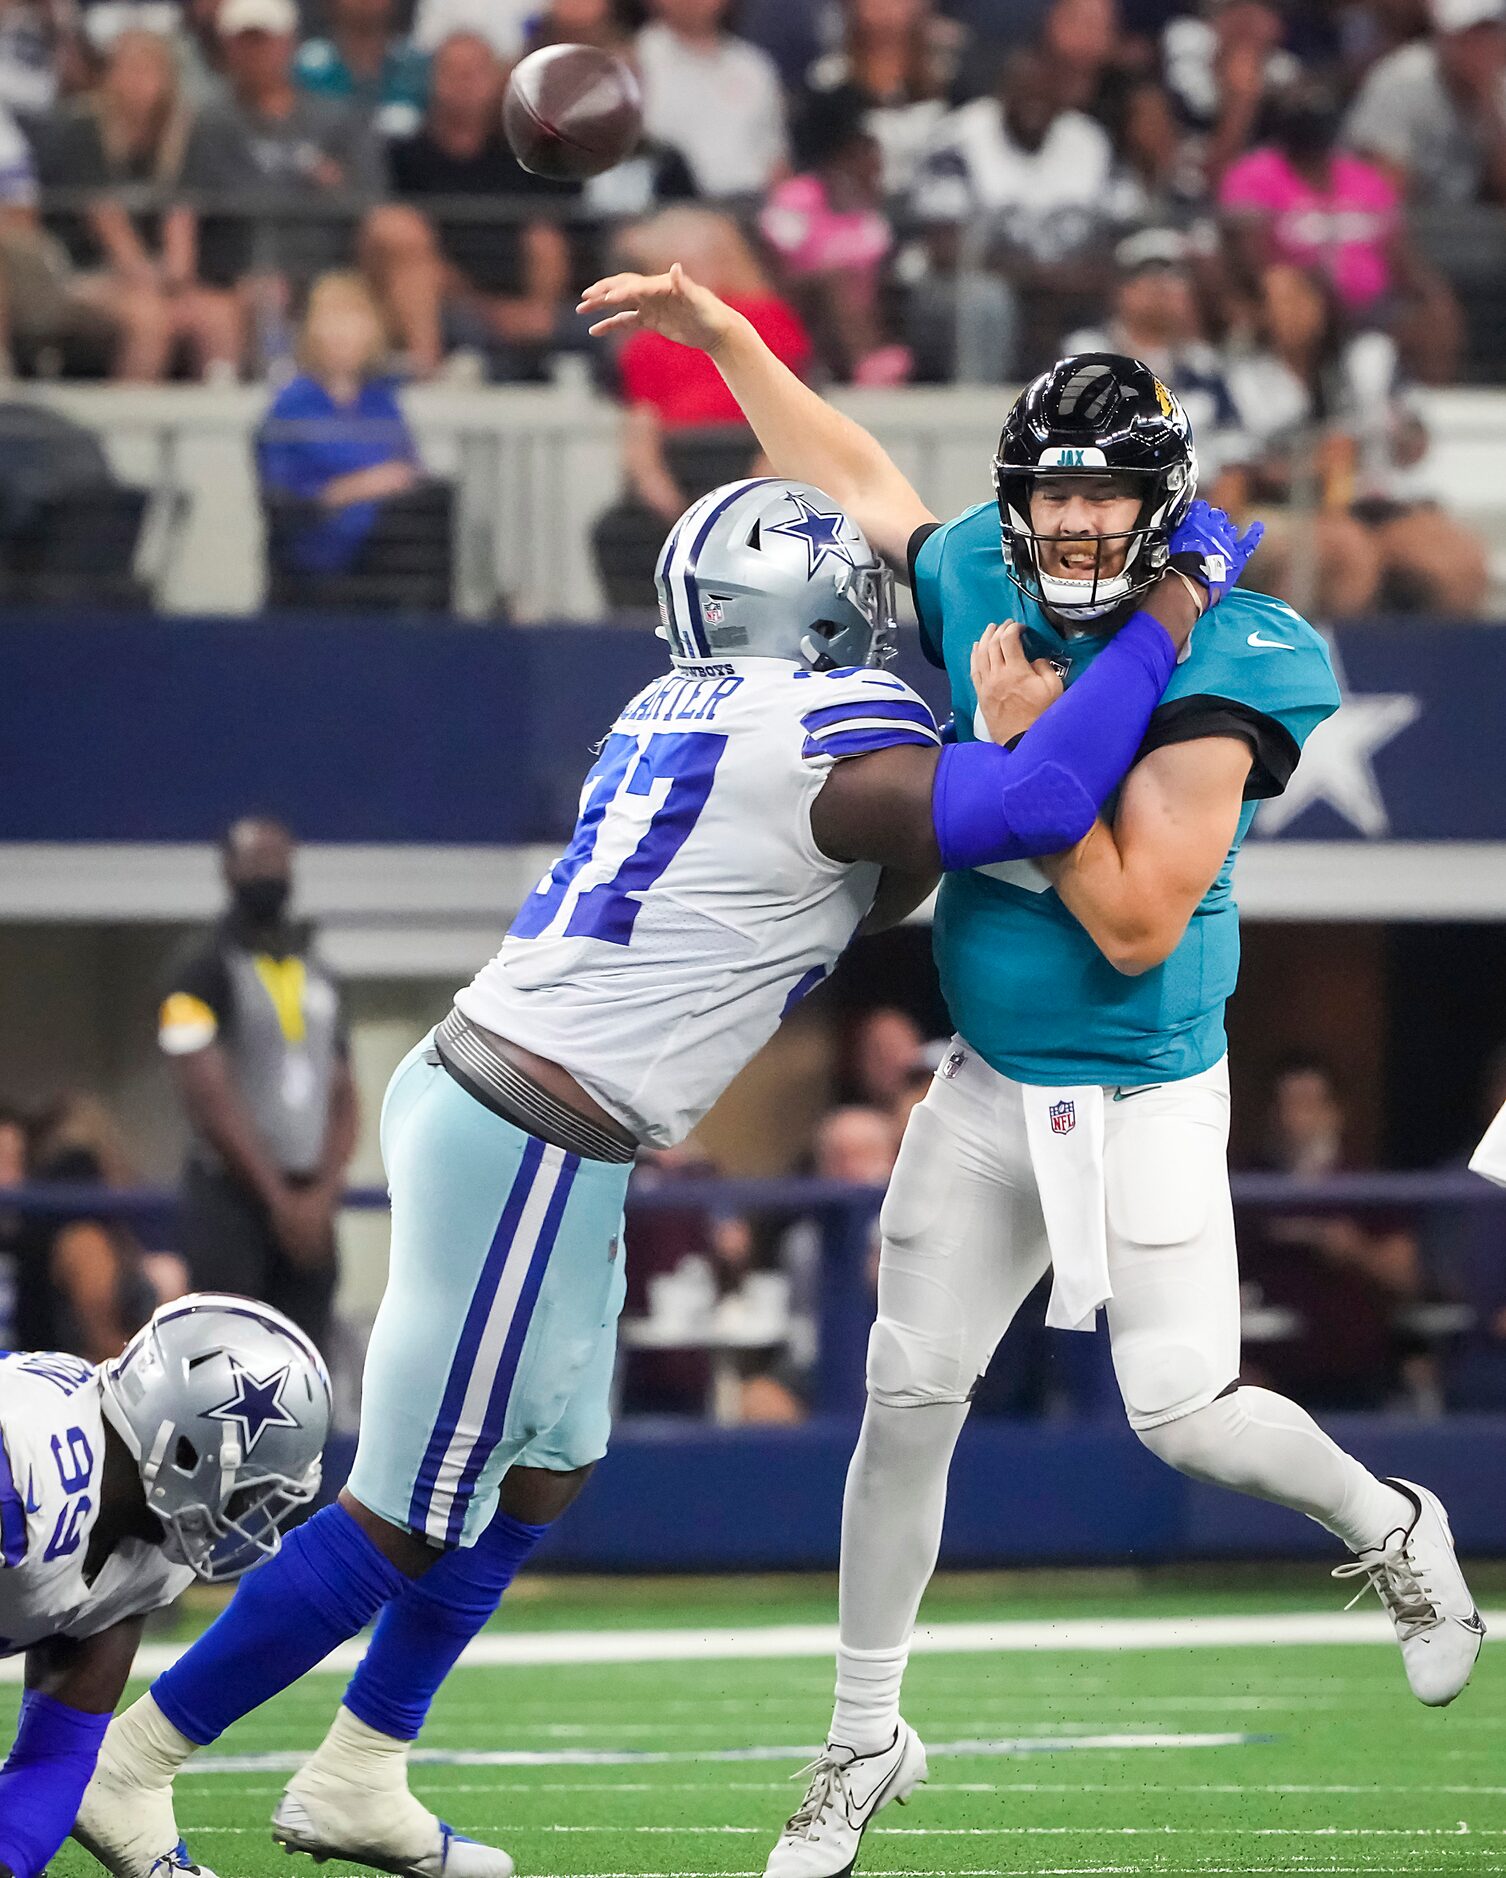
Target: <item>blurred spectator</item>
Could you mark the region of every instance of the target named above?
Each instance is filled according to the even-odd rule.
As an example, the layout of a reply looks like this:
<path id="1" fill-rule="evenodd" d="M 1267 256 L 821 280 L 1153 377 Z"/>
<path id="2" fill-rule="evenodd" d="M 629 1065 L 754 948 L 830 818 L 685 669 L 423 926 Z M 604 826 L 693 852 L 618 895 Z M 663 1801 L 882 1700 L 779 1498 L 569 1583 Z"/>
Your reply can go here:
<path id="1" fill-rule="evenodd" d="M 1216 185 L 1225 167 L 1249 145 L 1266 97 L 1295 80 L 1301 69 L 1298 60 L 1282 47 L 1283 19 L 1278 7 L 1267 0 L 1203 0 L 1195 13 L 1180 13 L 1166 24 L 1162 42 L 1162 57 L 1167 83 L 1183 116 L 1205 139 L 1205 168 L 1211 182 Z"/>
<path id="2" fill-rule="evenodd" d="M 1398 1394 L 1408 1368 L 1415 1374 L 1424 1361 L 1399 1323 L 1403 1308 L 1421 1297 L 1423 1282 L 1415 1238 L 1403 1221 L 1379 1212 L 1348 1216 L 1326 1212 L 1305 1217 L 1266 1212 L 1241 1223 L 1241 1265 L 1247 1314 L 1243 1373 L 1318 1409 L 1381 1408 Z M 1305 1057 L 1284 1063 L 1273 1078 L 1261 1166 L 1313 1183 L 1353 1164 L 1347 1154 L 1345 1110 L 1327 1066 Z"/>
<path id="3" fill-rule="evenodd" d="M 880 149 L 856 107 L 834 98 L 813 111 L 800 140 L 809 168 L 775 186 L 761 213 L 759 227 L 769 248 L 779 257 L 791 294 L 812 333 L 818 353 L 834 376 L 864 385 L 898 384 L 909 374 L 910 354 L 886 334 L 881 303 L 881 269 L 893 246 L 893 234 L 882 208 Z"/>
<path id="4" fill-rule="evenodd" d="M 183 175 L 184 185 L 214 200 L 201 222 L 201 273 L 216 286 L 247 282 L 255 300 L 263 353 L 273 358 L 285 352 L 287 308 L 320 273 L 349 263 L 361 208 L 382 192 L 386 179 L 381 152 L 367 123 L 347 104 L 297 90 L 292 73 L 299 18 L 292 0 L 222 0 L 216 26 L 223 43 L 229 96 L 204 110 L 190 137 Z M 281 221 L 275 211 L 284 201 L 303 210 L 329 203 L 329 219 L 301 212 Z"/>
<path id="5" fill-rule="evenodd" d="M 828 104 L 843 98 L 855 101 L 864 112 L 866 127 L 877 140 L 883 155 L 883 187 L 888 197 L 902 196 L 912 185 L 919 160 L 946 116 L 967 37 L 954 21 L 939 16 L 932 0 L 846 0 L 844 44 L 816 61 L 807 75 L 806 112 L 817 117 Z"/>
<path id="6" fill-rule="evenodd" d="M 1443 1381 L 1445 1406 L 1452 1412 L 1496 1412 L 1506 1409 L 1506 1219 L 1500 1209 L 1470 1206 L 1440 1220 L 1442 1242 L 1434 1247 L 1434 1260 L 1455 1296 L 1467 1301 L 1474 1315 L 1470 1326 L 1446 1354 Z M 1486 1065 L 1478 1121 L 1462 1154 L 1449 1163 L 1456 1167 L 1465 1163 L 1473 1152 L 1480 1134 L 1506 1106 L 1506 1046 L 1504 1042 L 1491 1053 Z"/>
<path id="7" fill-rule="evenodd" d="M 1112 168 L 1112 149 L 1103 127 L 1081 112 L 1065 109 L 1057 96 L 1054 76 L 1039 50 L 1014 53 L 1002 69 L 997 95 L 974 100 L 945 119 L 920 168 L 912 198 L 916 219 L 929 226 L 932 270 L 916 287 L 912 315 L 917 348 L 926 358 L 926 375 L 996 384 L 1059 349 L 1060 330 L 1074 307 L 1099 280 L 1095 237 L 1105 214 Z"/>
<path id="8" fill-rule="evenodd" d="M 57 376 L 66 366 L 108 370 L 121 379 L 154 377 L 161 355 L 161 316 L 156 297 L 115 293 L 108 278 L 81 277 L 74 271 L 62 246 L 40 227 L 37 214 L 37 185 L 30 148 L 13 116 L 0 104 L 0 371 L 20 362 L 44 375 Z"/>
<path id="9" fill-rule="evenodd" d="M 147 1255 L 135 1230 L 103 1212 L 75 1217 L 39 1216 L 33 1220 L 19 1274 L 17 1323 L 20 1347 L 69 1350 L 95 1363 L 116 1356 L 158 1303 L 185 1290 L 186 1268 L 175 1255 Z M 35 1127 L 28 1154 L 27 1177 L 31 1183 L 114 1187 L 130 1185 L 131 1173 L 114 1120 L 95 1098 L 75 1095 L 57 1104 Z"/>
<path id="10" fill-rule="evenodd" d="M 402 337 L 411 365 L 421 376 L 436 369 L 446 351 L 467 347 L 482 354 L 493 377 L 508 379 L 540 378 L 564 316 L 571 258 L 566 238 L 546 211 L 518 220 L 434 219 L 423 210 L 427 198 L 475 197 L 479 209 L 488 198 L 526 198 L 541 205 L 567 205 L 579 197 L 578 185 L 547 181 L 524 170 L 510 151 L 500 123 L 505 71 L 485 38 L 457 33 L 434 53 L 428 118 L 417 134 L 389 146 L 394 193 L 403 200 L 374 209 L 363 234 L 363 260 Z"/>
<path id="11" fill-rule="evenodd" d="M 1116 0 L 1054 0 L 1042 23 L 1038 42 L 1052 72 L 1062 106 L 1108 120 L 1115 114 L 1116 95 L 1125 82 L 1121 33 Z"/>
<path id="12" fill-rule="evenodd" d="M 1204 208 L 1207 193 L 1202 150 L 1197 139 L 1187 132 L 1164 85 L 1153 77 L 1132 78 L 1114 92 L 1106 125 L 1113 140 L 1116 161 L 1111 196 L 1111 218 L 1122 224 L 1169 222 L 1183 224 L 1196 218 Z"/>
<path id="13" fill-rule="evenodd" d="M 442 572 L 438 605 L 448 590 L 448 509 L 444 491 L 428 483 L 391 380 L 379 373 L 386 343 L 378 311 L 359 275 L 331 274 L 318 281 L 311 293 L 300 345 L 301 372 L 275 397 L 258 440 L 258 467 L 272 522 L 269 545 L 274 604 L 297 605 L 358 598 L 370 606 L 415 604 L 410 585 L 428 557 Z M 330 577 L 341 577 L 338 594 L 325 591 Z"/>
<path id="14" fill-rule="evenodd" d="M 524 50 L 525 30 L 541 11 L 539 0 L 419 0 L 414 14 L 413 41 L 422 51 L 432 53 L 450 37 L 463 33 L 483 37 L 501 59 L 514 59 Z"/>
<path id="15" fill-rule="evenodd" d="M 643 90 L 645 131 L 651 138 L 678 149 L 686 159 L 701 195 L 713 198 L 753 197 L 765 191 L 788 166 L 784 96 L 776 67 L 765 53 L 724 29 L 729 0 L 651 0 L 652 20 L 637 35 L 636 50 Z"/>
<path id="16" fill-rule="evenodd" d="M 1422 420 L 1400 393 L 1396 349 L 1382 333 L 1349 334 L 1334 287 L 1323 276 L 1278 263 L 1262 273 L 1253 351 L 1230 358 L 1228 380 L 1255 449 L 1250 493 L 1263 511 L 1272 510 L 1258 574 L 1262 587 L 1328 617 L 1362 613 L 1384 598 L 1388 605 L 1463 614 L 1479 611 L 1488 575 L 1482 542 L 1426 498 L 1408 476 L 1427 449 Z M 1311 541 L 1292 514 L 1311 509 Z M 1303 553 L 1316 598 L 1303 591 Z"/>
<path id="17" fill-rule="evenodd" d="M 0 1353 L 21 1347 L 18 1316 L 19 1290 L 28 1223 L 26 1217 L 6 1204 L 6 1195 L 27 1183 L 27 1126 L 20 1111 L 0 1105 Z"/>
<path id="18" fill-rule="evenodd" d="M 851 1033 L 848 1054 L 849 1071 L 842 1081 L 852 1092 L 856 1105 L 889 1111 L 907 1086 L 913 1067 L 926 1046 L 923 1032 L 913 1018 L 897 1007 L 885 1006 L 869 1010 L 859 1019 Z"/>
<path id="19" fill-rule="evenodd" d="M 192 121 L 179 95 L 176 60 L 169 42 L 153 34 L 127 29 L 114 40 L 96 91 L 39 126 L 36 146 L 41 186 L 80 194 L 98 192 L 93 204 L 47 218 L 74 266 L 131 334 L 129 348 L 116 367 L 122 377 L 156 378 L 165 374 L 182 346 L 199 377 L 235 377 L 244 347 L 244 309 L 232 290 L 205 286 L 198 280 L 198 222 L 187 205 L 160 206 L 181 180 Z M 128 196 L 133 189 L 153 197 L 152 206 L 133 211 Z"/>
<path id="20" fill-rule="evenodd" d="M 1481 200 L 1506 201 L 1506 0 L 1431 0 L 1432 34 L 1399 47 L 1370 69 L 1344 125 L 1347 143 L 1391 166 L 1414 202 L 1425 205 L 1456 205 Z"/>
<path id="21" fill-rule="evenodd" d="M 52 108 L 58 96 L 60 71 L 77 68 L 71 9 L 55 0 L 0 0 L 0 105 L 25 119 L 40 117 Z"/>
<path id="22" fill-rule="evenodd" d="M 171 973 L 159 1020 L 159 1041 L 172 1069 L 193 1135 L 182 1195 L 181 1239 L 195 1288 L 245 1294 L 283 1309 L 320 1346 L 326 1341 L 337 1274 L 335 1220 L 356 1135 L 357 1107 L 338 985 L 316 954 L 311 926 L 289 917 L 295 842 L 276 821 L 249 817 L 231 826 L 222 843 L 223 875 L 230 903 L 217 926 L 185 947 Z"/>
<path id="23" fill-rule="evenodd" d="M 628 487 L 625 496 L 599 519 L 592 533 L 598 569 L 610 607 L 645 609 L 653 605 L 652 574 L 658 551 L 671 526 L 690 501 L 725 482 L 754 473 L 759 450 L 737 404 L 710 358 L 649 331 L 630 335 L 617 358 L 620 387 L 626 410 L 622 454 Z M 797 373 L 806 371 L 811 355 L 811 341 L 796 311 L 774 292 L 734 222 L 713 210 L 688 206 L 667 210 L 622 234 L 622 264 L 649 272 L 663 271 L 676 261 L 748 318 L 778 358 Z"/>
<path id="24" fill-rule="evenodd" d="M 422 121 L 427 96 L 428 62 L 424 54 L 398 33 L 395 22 L 395 0 L 329 0 L 329 35 L 306 40 L 298 51 L 294 71 L 300 90 L 352 103 L 383 135 L 396 136 L 411 134 Z"/>
<path id="25" fill-rule="evenodd" d="M 1117 276 L 1110 321 L 1103 327 L 1082 329 L 1065 340 L 1066 351 L 1110 351 L 1141 359 L 1178 395 L 1188 412 L 1197 439 L 1200 489 L 1209 500 L 1226 507 L 1243 493 L 1241 487 L 1225 480 L 1225 472 L 1248 461 L 1250 445 L 1231 392 L 1220 353 L 1208 340 L 1188 239 L 1173 229 L 1149 229 L 1120 241 L 1115 253 Z"/>
<path id="26" fill-rule="evenodd" d="M 593 45 L 616 56 L 631 56 L 633 36 L 618 0 L 550 0 L 528 21 L 527 50 L 531 52 L 545 46 L 565 43 Z"/>
<path id="27" fill-rule="evenodd" d="M 1240 158 L 1225 172 L 1219 198 L 1236 252 L 1251 278 L 1270 260 L 1323 269 L 1350 317 L 1386 324 L 1397 334 L 1414 374 L 1429 383 L 1448 383 L 1455 374 L 1463 332 L 1458 309 L 1446 282 L 1420 260 L 1406 235 L 1398 189 L 1386 171 L 1361 156 L 1335 148 L 1341 118 L 1336 96 L 1321 79 L 1305 77 L 1276 96 L 1268 114 L 1271 140 Z M 1416 310 L 1403 321 L 1402 294 Z"/>

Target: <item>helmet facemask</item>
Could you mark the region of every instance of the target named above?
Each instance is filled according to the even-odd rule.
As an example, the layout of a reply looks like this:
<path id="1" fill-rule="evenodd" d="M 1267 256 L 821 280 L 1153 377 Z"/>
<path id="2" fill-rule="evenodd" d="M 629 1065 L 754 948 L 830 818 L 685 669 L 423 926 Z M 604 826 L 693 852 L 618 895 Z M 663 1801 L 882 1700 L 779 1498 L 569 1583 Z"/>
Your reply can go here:
<path id="1" fill-rule="evenodd" d="M 203 1583 L 231 1582 L 279 1551 L 283 1528 L 295 1509 L 316 1496 L 323 1471 L 317 1460 L 299 1482 L 277 1473 L 259 1474 L 242 1463 L 238 1435 L 226 1427 L 218 1456 L 195 1457 L 189 1467 L 182 1436 L 174 1445 L 178 1451 L 171 1459 L 164 1453 L 147 1456 L 140 1466 L 148 1503 L 166 1531 L 162 1551 L 167 1558 L 190 1568 Z M 201 1484 L 202 1498 L 182 1503 L 181 1490 L 173 1491 L 164 1475 L 176 1474 L 184 1481 L 216 1472 L 221 1488 L 213 1503 Z M 163 1429 L 163 1447 L 171 1431 Z"/>
<path id="2" fill-rule="evenodd" d="M 899 649 L 895 576 L 887 566 L 877 564 L 836 571 L 834 581 L 840 599 L 858 616 L 814 621 L 801 641 L 800 651 L 811 670 L 822 672 L 850 667 L 883 668 L 894 661 Z"/>
<path id="3" fill-rule="evenodd" d="M 1186 510 L 1183 495 L 1189 477 L 1178 467 L 1158 472 L 1112 468 L 1013 467 L 994 462 L 993 475 L 1001 522 L 1003 553 L 1011 578 L 1020 590 L 1046 607 L 1053 615 L 1074 622 L 1091 622 L 1118 610 L 1154 585 L 1166 569 L 1172 520 Z M 1108 477 L 1142 490 L 1136 524 L 1127 530 L 1073 538 L 1038 533 L 1031 518 L 1031 498 L 1039 481 Z M 1045 572 L 1041 548 L 1055 549 L 1067 538 L 1094 545 L 1093 572 L 1075 578 Z M 1122 543 L 1125 550 L 1122 564 L 1113 575 L 1102 572 L 1112 547 Z"/>

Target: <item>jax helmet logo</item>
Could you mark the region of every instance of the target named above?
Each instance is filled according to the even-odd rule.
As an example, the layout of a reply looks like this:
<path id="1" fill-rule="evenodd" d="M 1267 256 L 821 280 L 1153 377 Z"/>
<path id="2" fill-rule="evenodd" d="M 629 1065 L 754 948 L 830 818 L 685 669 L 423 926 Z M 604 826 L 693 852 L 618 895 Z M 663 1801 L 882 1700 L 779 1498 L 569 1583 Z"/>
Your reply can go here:
<path id="1" fill-rule="evenodd" d="M 1052 1132 L 1059 1135 L 1066 1135 L 1073 1131 L 1076 1123 L 1075 1102 L 1071 1100 L 1064 1100 L 1050 1105 L 1048 1112 Z"/>

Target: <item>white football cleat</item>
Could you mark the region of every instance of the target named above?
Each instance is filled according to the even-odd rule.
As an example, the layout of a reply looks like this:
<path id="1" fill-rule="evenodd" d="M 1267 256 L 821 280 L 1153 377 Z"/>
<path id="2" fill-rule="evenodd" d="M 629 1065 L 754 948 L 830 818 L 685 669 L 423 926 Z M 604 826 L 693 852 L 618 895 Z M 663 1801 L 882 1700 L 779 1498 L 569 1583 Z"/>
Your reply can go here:
<path id="1" fill-rule="evenodd" d="M 516 1866 L 507 1853 L 460 1835 L 430 1812 L 404 1787 L 393 1789 L 357 1788 L 306 1767 L 288 1786 L 273 1816 L 272 1836 L 287 1854 L 306 1853 L 320 1863 L 331 1859 L 369 1866 L 398 1878 L 513 1878 Z"/>
<path id="2" fill-rule="evenodd" d="M 71 1836 L 116 1878 L 172 1878 L 173 1874 L 193 1875 L 197 1878 L 216 1878 L 211 1871 L 193 1861 L 175 1824 L 171 1784 L 145 1786 L 116 1767 L 108 1766 L 102 1757 L 76 1817 Z"/>
<path id="3" fill-rule="evenodd" d="M 863 1833 L 874 1814 L 891 1800 L 903 1804 L 928 1773 L 925 1750 L 914 1730 L 901 1719 L 889 1747 L 861 1756 L 838 1744 L 830 1743 L 806 1770 L 810 1780 L 801 1805 L 787 1823 L 766 1864 L 765 1878 L 844 1878 L 854 1870 Z"/>
<path id="4" fill-rule="evenodd" d="M 1334 1568 L 1334 1578 L 1366 1577 L 1379 1596 L 1395 1627 L 1410 1688 L 1420 1701 L 1433 1707 L 1451 1703 L 1468 1683 L 1486 1631 L 1458 1562 L 1448 1518 L 1442 1503 L 1426 1487 L 1391 1478 L 1386 1482 L 1417 1508 L 1409 1527 L 1389 1534 L 1384 1545 L 1359 1553 L 1353 1562 Z"/>

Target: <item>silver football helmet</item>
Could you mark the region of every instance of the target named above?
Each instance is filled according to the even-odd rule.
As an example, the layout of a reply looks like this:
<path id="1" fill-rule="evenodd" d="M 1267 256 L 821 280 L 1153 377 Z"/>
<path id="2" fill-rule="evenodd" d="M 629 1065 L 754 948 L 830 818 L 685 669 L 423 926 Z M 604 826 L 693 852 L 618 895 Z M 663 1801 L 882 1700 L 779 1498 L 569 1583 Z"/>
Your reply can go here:
<path id="1" fill-rule="evenodd" d="M 148 1506 L 166 1528 L 165 1553 L 209 1583 L 231 1580 L 277 1551 L 286 1518 L 317 1492 L 331 1415 L 331 1386 L 323 1360 L 310 1340 L 282 1313 L 246 1298 L 200 1292 L 161 1306 L 116 1359 L 100 1368 L 103 1413 L 138 1463 Z"/>
<path id="2" fill-rule="evenodd" d="M 893 658 L 897 644 L 894 579 L 853 521 L 813 485 L 781 478 L 761 478 L 723 485 L 687 509 L 661 550 L 655 575 L 664 637 L 676 665 L 702 664 L 731 656 L 758 656 L 790 660 L 817 671 L 883 665 Z"/>

